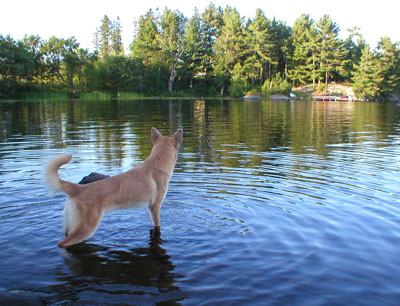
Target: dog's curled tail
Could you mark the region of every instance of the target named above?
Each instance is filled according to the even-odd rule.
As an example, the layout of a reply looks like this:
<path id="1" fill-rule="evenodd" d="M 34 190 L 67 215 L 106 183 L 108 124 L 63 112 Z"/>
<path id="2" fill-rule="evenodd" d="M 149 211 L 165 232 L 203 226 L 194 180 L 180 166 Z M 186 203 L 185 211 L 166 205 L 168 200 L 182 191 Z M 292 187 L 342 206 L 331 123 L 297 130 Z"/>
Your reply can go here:
<path id="1" fill-rule="evenodd" d="M 58 156 L 54 158 L 48 163 L 45 174 L 45 179 L 48 187 L 51 193 L 54 194 L 62 191 L 67 192 L 65 189 L 65 183 L 67 183 L 71 184 L 71 183 L 64 181 L 59 177 L 58 173 L 58 169 L 63 165 L 71 161 L 73 155 L 69 154 L 64 154 Z"/>

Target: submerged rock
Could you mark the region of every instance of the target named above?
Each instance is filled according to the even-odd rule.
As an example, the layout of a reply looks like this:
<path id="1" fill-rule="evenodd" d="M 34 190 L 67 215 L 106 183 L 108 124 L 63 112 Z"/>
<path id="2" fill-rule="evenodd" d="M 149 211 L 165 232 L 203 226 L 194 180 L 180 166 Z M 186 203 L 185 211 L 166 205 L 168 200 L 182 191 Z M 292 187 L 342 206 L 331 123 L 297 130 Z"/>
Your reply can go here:
<path id="1" fill-rule="evenodd" d="M 249 95 L 242 97 L 247 100 L 260 100 L 262 99 L 262 95 Z"/>
<path id="2" fill-rule="evenodd" d="M 38 292 L 34 292 L 22 290 L 6 290 L 0 289 L 0 305 L 27 306 L 33 306 L 50 305 L 49 300 L 50 296 L 46 294 Z"/>
<path id="3" fill-rule="evenodd" d="M 83 177 L 79 184 L 86 184 L 90 183 L 110 177 L 109 175 L 105 175 L 100 173 L 95 172 L 93 172 L 88 175 L 88 176 Z"/>
<path id="4" fill-rule="evenodd" d="M 287 96 L 281 95 L 271 95 L 270 94 L 269 99 L 274 100 L 289 100 L 291 99 Z"/>

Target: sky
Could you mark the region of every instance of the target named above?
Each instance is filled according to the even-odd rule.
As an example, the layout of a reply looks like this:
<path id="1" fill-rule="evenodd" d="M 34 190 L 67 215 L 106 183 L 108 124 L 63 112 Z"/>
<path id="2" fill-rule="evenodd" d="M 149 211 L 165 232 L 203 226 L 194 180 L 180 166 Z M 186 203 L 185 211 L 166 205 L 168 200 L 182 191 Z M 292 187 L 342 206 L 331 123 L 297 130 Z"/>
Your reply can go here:
<path id="1" fill-rule="evenodd" d="M 59 38 L 67 38 L 74 36 L 82 47 L 93 51 L 93 40 L 96 27 L 100 27 L 102 18 L 106 15 L 113 21 L 119 16 L 121 20 L 123 44 L 127 50 L 133 39 L 134 27 L 133 22 L 150 9 L 159 8 L 161 12 L 166 8 L 182 12 L 184 16 L 190 18 L 196 6 L 200 13 L 211 3 L 224 8 L 228 5 L 237 9 L 241 16 L 246 18 L 254 18 L 257 7 L 261 9 L 269 19 L 275 18 L 293 27 L 294 21 L 303 13 L 308 14 L 317 21 L 326 13 L 340 26 L 340 38 L 345 39 L 348 35 L 347 29 L 355 27 L 360 28 L 360 32 L 371 47 L 375 48 L 381 37 L 387 36 L 391 38 L 392 42 L 400 42 L 400 35 L 397 0 L 336 0 L 332 1 L 314 0 L 293 1 L 289 0 L 239 0 L 221 1 L 199 0 L 194 1 L 182 0 L 150 0 L 146 1 L 130 0 L 71 0 L 67 1 L 41 0 L 7 0 L 0 2 L 0 35 L 8 35 L 17 40 L 22 39 L 25 35 L 38 35 L 43 39 L 47 39 L 53 35 Z"/>

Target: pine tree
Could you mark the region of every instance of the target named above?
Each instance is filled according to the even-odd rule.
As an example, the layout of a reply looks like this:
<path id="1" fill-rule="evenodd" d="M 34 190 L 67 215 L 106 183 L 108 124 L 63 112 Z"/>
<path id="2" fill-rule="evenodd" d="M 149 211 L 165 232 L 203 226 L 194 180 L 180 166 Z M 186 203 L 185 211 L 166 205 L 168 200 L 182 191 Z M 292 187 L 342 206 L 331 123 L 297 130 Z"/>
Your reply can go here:
<path id="1" fill-rule="evenodd" d="M 400 51 L 398 43 L 393 44 L 389 37 L 384 37 L 379 41 L 377 49 L 377 53 L 382 81 L 380 85 L 380 94 L 383 98 L 387 98 L 395 91 L 400 88 Z"/>
<path id="2" fill-rule="evenodd" d="M 314 20 L 309 17 L 311 16 L 303 14 L 298 18 L 297 18 L 292 29 L 292 37 L 294 49 L 291 59 L 293 67 L 289 72 L 290 77 L 296 85 L 302 85 L 307 84 L 308 81 L 312 80 L 312 74 L 310 70 L 312 71 L 314 67 L 315 56 L 313 54 L 313 42 L 315 41 L 315 37 L 313 29 Z"/>
<path id="3" fill-rule="evenodd" d="M 379 69 L 379 65 L 378 61 L 374 55 L 370 50 L 370 48 L 367 44 L 362 51 L 360 62 L 358 65 L 355 65 L 355 71 L 352 78 L 353 84 L 353 89 L 357 98 L 359 99 L 366 100 L 373 99 L 378 96 L 379 92 L 379 86 L 383 79 L 380 74 Z"/>
<path id="4" fill-rule="evenodd" d="M 215 57 L 215 43 L 220 34 L 223 23 L 223 10 L 219 7 L 217 8 L 212 2 L 205 10 L 201 15 L 201 32 L 203 36 L 203 48 L 204 52 L 200 70 L 202 70 L 206 75 L 212 73 L 214 69 Z"/>
<path id="5" fill-rule="evenodd" d="M 317 87 L 316 86 L 316 82 L 318 78 L 318 69 L 320 65 L 320 54 L 319 50 L 320 40 L 318 36 L 318 32 L 314 25 L 312 25 L 309 31 L 306 32 L 307 36 L 307 40 L 306 44 L 310 51 L 310 55 L 307 59 L 307 70 L 309 75 L 309 79 L 312 80 L 313 88 Z"/>
<path id="6" fill-rule="evenodd" d="M 102 23 L 100 27 L 99 36 L 99 53 L 101 58 L 103 58 L 107 55 L 109 55 L 113 52 L 110 51 L 112 50 L 111 45 L 111 22 L 107 15 L 105 15 L 101 21 Z"/>
<path id="7" fill-rule="evenodd" d="M 216 74 L 220 76 L 224 76 L 229 79 L 232 75 L 233 69 L 235 65 L 242 62 L 244 53 L 246 47 L 245 32 L 243 25 L 243 21 L 236 9 L 233 9 L 229 6 L 225 8 L 223 18 L 223 25 L 221 29 L 221 32 L 215 43 L 215 66 Z M 221 94 L 223 94 L 225 81 L 223 77 L 220 81 L 221 90 Z"/>
<path id="8" fill-rule="evenodd" d="M 334 22 L 331 19 L 328 15 L 324 15 L 315 26 L 318 32 L 319 40 L 318 50 L 319 54 L 319 70 L 318 68 L 319 81 L 325 80 L 325 86 L 327 86 L 330 78 L 336 74 L 342 74 L 344 65 L 345 57 L 347 55 L 347 51 L 344 47 L 343 43 L 338 37 L 340 29 L 338 25 Z"/>
<path id="9" fill-rule="evenodd" d="M 201 31 L 201 17 L 196 9 L 195 12 L 191 19 L 186 23 L 184 34 L 183 49 L 183 53 L 182 57 L 185 73 L 189 77 L 190 83 L 190 88 L 192 88 L 193 83 L 193 79 L 197 73 L 202 72 L 201 68 L 201 64 L 203 60 L 205 51 L 204 47 L 205 43 L 204 40 L 204 36 Z"/>
<path id="10" fill-rule="evenodd" d="M 145 16 L 141 16 L 138 23 L 138 28 L 136 36 L 133 42 L 130 47 L 131 52 L 133 57 L 137 57 L 142 59 L 145 64 L 153 63 L 159 61 L 160 57 L 156 55 L 160 51 L 160 47 L 157 40 L 158 40 L 159 32 L 157 28 L 157 21 L 152 10 L 150 9 Z"/>
<path id="11" fill-rule="evenodd" d="M 93 44 L 94 44 L 95 51 L 98 53 L 100 52 L 100 31 L 98 27 L 96 27 L 96 30 L 94 34 Z"/>
<path id="12" fill-rule="evenodd" d="M 250 86 L 248 82 L 247 83 L 247 78 L 244 67 L 239 63 L 237 63 L 234 67 L 232 72 L 232 76 L 231 85 L 230 85 L 228 90 L 230 95 L 236 97 L 242 97 L 250 88 Z"/>
<path id="13" fill-rule="evenodd" d="M 344 42 L 345 48 L 348 52 L 346 58 L 346 62 L 344 66 L 344 76 L 345 80 L 351 80 L 351 74 L 354 70 L 355 65 L 359 64 L 361 59 L 362 51 L 367 45 L 361 34 L 359 32 L 360 28 L 355 27 L 347 30 L 349 34 L 348 38 Z"/>
<path id="14" fill-rule="evenodd" d="M 168 90 L 171 94 L 173 89 L 173 84 L 177 75 L 177 70 L 179 62 L 180 63 L 183 52 L 183 45 L 182 40 L 183 38 L 184 28 L 186 20 L 182 13 L 178 11 L 172 11 L 166 8 L 160 20 L 160 27 L 161 29 L 160 34 L 158 37 L 158 41 L 160 45 L 161 51 L 165 58 L 170 68 L 170 75 L 168 79 Z"/>
<path id="15" fill-rule="evenodd" d="M 111 22 L 111 30 L 110 37 L 112 53 L 116 55 L 121 55 L 125 52 L 123 52 L 122 33 L 122 28 L 121 24 L 120 19 L 117 15 L 117 19 L 115 21 Z"/>
<path id="16" fill-rule="evenodd" d="M 272 50 L 272 56 L 274 63 L 269 63 L 268 72 L 268 79 L 271 80 L 278 74 L 284 75 L 287 81 L 287 75 L 288 59 L 292 53 L 290 33 L 290 29 L 285 23 L 278 20 L 274 18 L 271 23 L 273 47 Z"/>
<path id="17" fill-rule="evenodd" d="M 274 45 L 271 21 L 267 19 L 261 9 L 257 9 L 255 18 L 249 22 L 247 29 L 246 41 L 249 48 L 246 55 L 245 65 L 252 80 L 252 84 L 254 87 L 255 80 L 258 79 L 260 86 L 265 81 L 265 72 L 267 64 L 278 64 L 277 60 L 273 57 Z"/>

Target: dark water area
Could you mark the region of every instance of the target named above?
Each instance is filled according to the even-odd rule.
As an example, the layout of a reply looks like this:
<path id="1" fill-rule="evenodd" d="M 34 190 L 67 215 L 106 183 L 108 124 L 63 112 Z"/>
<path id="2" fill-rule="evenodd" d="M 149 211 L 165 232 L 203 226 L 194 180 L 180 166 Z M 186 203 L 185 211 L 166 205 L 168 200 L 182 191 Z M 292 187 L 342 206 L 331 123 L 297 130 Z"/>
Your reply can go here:
<path id="1" fill-rule="evenodd" d="M 31 305 L 304 305 L 400 305 L 400 166 L 400 108 L 394 104 L 375 103 L 319 102 L 141 100 L 135 101 L 110 101 L 26 102 L 0 103 L 0 305 L 20 303 Z M 165 135 L 183 127 L 184 138 L 173 177 L 161 210 L 161 234 L 155 233 L 147 210 L 118 210 L 105 215 L 97 232 L 86 242 L 64 250 L 57 247 L 57 242 L 62 239 L 62 211 L 66 195 L 49 196 L 43 182 L 44 167 L 51 158 L 62 153 L 73 153 L 73 160 L 60 170 L 61 177 L 75 183 L 93 171 L 113 175 L 128 170 L 145 159 L 151 151 L 150 130 L 154 125 Z"/>

